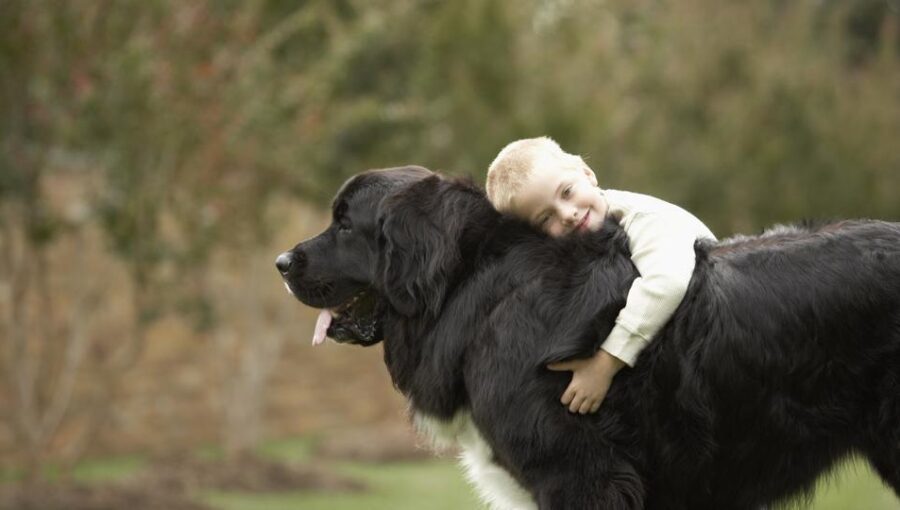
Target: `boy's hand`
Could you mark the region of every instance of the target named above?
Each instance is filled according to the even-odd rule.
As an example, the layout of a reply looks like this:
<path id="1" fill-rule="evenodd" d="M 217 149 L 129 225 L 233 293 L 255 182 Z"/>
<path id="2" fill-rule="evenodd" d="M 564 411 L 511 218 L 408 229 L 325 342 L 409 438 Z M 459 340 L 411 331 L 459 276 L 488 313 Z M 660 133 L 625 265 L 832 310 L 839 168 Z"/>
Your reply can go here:
<path id="1" fill-rule="evenodd" d="M 604 399 L 614 376 L 625 364 L 624 362 L 601 349 L 591 358 L 554 363 L 548 365 L 548 369 L 556 371 L 573 371 L 572 379 L 561 399 L 562 404 L 568 406 L 570 412 L 584 414 L 596 412 Z"/>

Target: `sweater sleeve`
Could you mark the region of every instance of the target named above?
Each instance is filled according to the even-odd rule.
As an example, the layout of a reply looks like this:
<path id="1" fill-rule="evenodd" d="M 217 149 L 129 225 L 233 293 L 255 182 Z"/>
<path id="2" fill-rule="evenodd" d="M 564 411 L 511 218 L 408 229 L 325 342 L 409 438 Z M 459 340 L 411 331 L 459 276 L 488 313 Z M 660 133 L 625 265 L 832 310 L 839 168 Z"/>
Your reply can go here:
<path id="1" fill-rule="evenodd" d="M 695 266 L 694 242 L 697 238 L 695 230 L 687 223 L 660 212 L 645 212 L 636 214 L 622 225 L 629 238 L 629 246 L 632 253 L 632 260 L 641 275 L 634 280 L 627 296 L 626 304 L 617 317 L 615 326 L 600 348 L 633 367 L 640 353 L 669 319 L 684 297 Z"/>

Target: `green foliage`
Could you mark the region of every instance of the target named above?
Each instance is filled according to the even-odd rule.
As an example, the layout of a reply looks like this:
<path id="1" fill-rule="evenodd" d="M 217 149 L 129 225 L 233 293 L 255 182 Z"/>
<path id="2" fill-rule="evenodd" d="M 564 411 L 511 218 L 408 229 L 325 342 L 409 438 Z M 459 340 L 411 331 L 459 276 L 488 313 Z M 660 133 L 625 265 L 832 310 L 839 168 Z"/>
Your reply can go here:
<path id="1" fill-rule="evenodd" d="M 898 12 L 885 1 L 721 3 L 717 2 L 537 1 L 510 3 L 496 0 L 339 2 L 132 2 L 16 0 L 4 3 L 3 76 L 6 139 L 0 193 L 21 188 L 13 158 L 15 142 L 39 152 L 66 149 L 105 173 L 95 203 L 117 252 L 149 261 L 174 254 L 184 239 L 166 240 L 157 219 L 171 212 L 182 236 L 194 244 L 180 259 L 203 260 L 213 247 L 266 234 L 263 210 L 269 197 L 286 190 L 324 204 L 343 179 L 365 168 L 414 163 L 480 178 L 496 151 L 511 139 L 547 133 L 589 160 L 605 185 L 656 193 L 693 209 L 721 232 L 756 229 L 768 223 L 808 216 L 898 216 L 900 207 L 885 189 L 897 189 L 900 157 L 890 146 L 900 127 L 898 104 Z"/>

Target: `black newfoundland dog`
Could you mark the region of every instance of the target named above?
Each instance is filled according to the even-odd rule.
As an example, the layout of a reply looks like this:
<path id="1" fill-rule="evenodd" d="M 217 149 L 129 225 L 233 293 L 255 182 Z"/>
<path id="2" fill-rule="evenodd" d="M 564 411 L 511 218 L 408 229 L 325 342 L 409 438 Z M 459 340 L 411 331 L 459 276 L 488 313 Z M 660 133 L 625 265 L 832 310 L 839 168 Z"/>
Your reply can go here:
<path id="1" fill-rule="evenodd" d="M 610 221 L 597 233 L 552 240 L 523 223 L 496 213 L 480 189 L 465 181 L 442 177 L 418 166 L 361 173 L 339 190 L 333 205 L 333 223 L 324 232 L 278 257 L 277 265 L 290 291 L 306 304 L 323 310 L 316 329 L 341 342 L 371 345 L 383 340 L 386 365 L 397 388 L 409 399 L 417 425 L 434 436 L 460 444 L 468 476 L 494 508 L 589 509 L 752 509 L 808 493 L 821 473 L 852 453 L 866 457 L 887 484 L 900 493 L 900 224 L 875 221 L 848 221 L 821 226 L 780 228 L 758 237 L 742 237 L 717 244 L 697 242 L 697 267 L 684 301 L 632 370 L 621 371 L 597 415 L 571 414 L 558 402 L 570 376 L 544 369 L 549 362 L 590 355 L 607 335 L 637 273 L 630 260 L 624 231 Z"/>

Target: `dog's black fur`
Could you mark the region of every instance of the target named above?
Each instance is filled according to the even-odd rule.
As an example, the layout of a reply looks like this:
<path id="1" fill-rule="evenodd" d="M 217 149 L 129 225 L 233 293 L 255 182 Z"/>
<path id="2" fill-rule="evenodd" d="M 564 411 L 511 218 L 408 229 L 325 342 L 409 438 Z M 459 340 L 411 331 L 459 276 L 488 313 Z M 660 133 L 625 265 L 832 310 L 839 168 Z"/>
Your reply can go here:
<path id="1" fill-rule="evenodd" d="M 361 173 L 342 187 L 334 202 L 334 222 L 324 233 L 288 251 L 293 262 L 282 274 L 298 299 L 315 307 L 335 307 L 368 288 L 375 302 L 361 318 L 350 308 L 333 325 L 329 335 L 366 345 L 384 338 L 385 361 L 397 388 L 409 399 L 414 410 L 446 421 L 465 409 L 492 448 L 495 461 L 529 491 L 541 509 L 747 509 L 806 494 L 819 476 L 841 459 L 855 453 L 867 458 L 884 481 L 900 494 L 900 224 L 875 221 L 849 221 L 817 227 L 792 227 L 766 235 L 717 244 L 698 242 L 696 271 L 680 308 L 641 356 L 635 369 L 620 371 L 599 413 L 586 416 L 571 414 L 558 401 L 569 381 L 568 374 L 545 370 L 546 363 L 590 355 L 607 335 L 637 273 L 630 260 L 624 231 L 609 221 L 598 233 L 552 240 L 524 223 L 496 214 L 478 187 L 415 167 Z M 353 333 L 352 322 L 358 319 L 377 323 L 369 336 Z"/>

